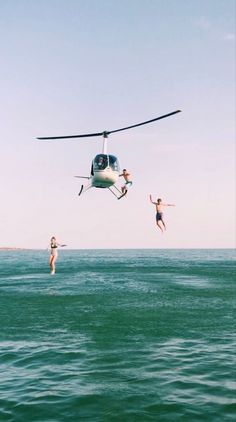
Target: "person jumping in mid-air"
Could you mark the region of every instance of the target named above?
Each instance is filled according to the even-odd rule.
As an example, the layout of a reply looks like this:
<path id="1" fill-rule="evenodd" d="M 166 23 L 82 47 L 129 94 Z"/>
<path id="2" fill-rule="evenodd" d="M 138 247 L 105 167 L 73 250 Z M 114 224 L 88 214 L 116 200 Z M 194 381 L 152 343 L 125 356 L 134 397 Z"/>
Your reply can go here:
<path id="1" fill-rule="evenodd" d="M 164 204 L 160 198 L 157 199 L 157 202 L 154 202 L 152 199 L 151 193 L 150 195 L 150 199 L 151 203 L 153 203 L 156 207 L 156 223 L 158 227 L 159 227 L 162 232 L 162 234 L 165 229 L 166 231 L 166 226 L 163 220 L 163 216 L 162 207 L 165 206 L 175 206 L 175 204 Z"/>
<path id="2" fill-rule="evenodd" d="M 49 262 L 51 271 L 51 275 L 54 275 L 56 270 L 56 268 L 55 264 L 58 256 L 58 252 L 57 250 L 58 246 L 63 247 L 67 245 L 62 245 L 57 242 L 55 237 L 53 236 L 50 241 L 50 257 Z"/>
<path id="3" fill-rule="evenodd" d="M 121 189 L 122 193 L 122 196 L 126 194 L 128 190 L 128 187 L 132 186 L 131 175 L 126 169 L 123 169 L 123 171 L 119 176 L 119 177 L 123 176 L 125 180 L 125 182 L 124 187 L 123 185 Z"/>

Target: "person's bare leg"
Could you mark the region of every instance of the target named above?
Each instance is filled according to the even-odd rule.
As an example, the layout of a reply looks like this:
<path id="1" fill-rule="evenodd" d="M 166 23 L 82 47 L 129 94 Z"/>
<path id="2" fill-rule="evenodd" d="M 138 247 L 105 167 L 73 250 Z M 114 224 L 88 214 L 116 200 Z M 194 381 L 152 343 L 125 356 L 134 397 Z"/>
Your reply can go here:
<path id="1" fill-rule="evenodd" d="M 161 220 L 161 221 L 163 225 L 165 230 L 166 230 L 166 226 L 163 220 Z"/>
<path id="2" fill-rule="evenodd" d="M 51 274 L 55 274 L 56 267 L 55 266 L 56 258 L 57 257 L 53 256 L 51 264 Z"/>
<path id="3" fill-rule="evenodd" d="M 50 258 L 49 263 L 51 271 L 52 271 L 53 268 L 52 267 L 53 256 L 51 254 Z"/>
<path id="4" fill-rule="evenodd" d="M 160 220 L 157 221 L 157 226 L 159 227 L 163 234 L 163 229 L 160 223 Z"/>

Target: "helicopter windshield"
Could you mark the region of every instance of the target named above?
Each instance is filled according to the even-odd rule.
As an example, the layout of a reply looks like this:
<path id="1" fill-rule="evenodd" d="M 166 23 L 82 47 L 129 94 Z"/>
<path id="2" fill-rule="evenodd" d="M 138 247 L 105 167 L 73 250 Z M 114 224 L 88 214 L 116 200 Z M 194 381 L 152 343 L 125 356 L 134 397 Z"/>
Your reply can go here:
<path id="1" fill-rule="evenodd" d="M 96 156 L 93 162 L 93 170 L 97 171 L 100 170 L 105 170 L 108 166 L 114 171 L 119 171 L 119 166 L 117 158 L 114 156 L 112 155 L 100 154 Z"/>
<path id="2" fill-rule="evenodd" d="M 96 156 L 94 160 L 94 170 L 104 170 L 108 165 L 108 156 L 104 154 L 100 154 Z"/>

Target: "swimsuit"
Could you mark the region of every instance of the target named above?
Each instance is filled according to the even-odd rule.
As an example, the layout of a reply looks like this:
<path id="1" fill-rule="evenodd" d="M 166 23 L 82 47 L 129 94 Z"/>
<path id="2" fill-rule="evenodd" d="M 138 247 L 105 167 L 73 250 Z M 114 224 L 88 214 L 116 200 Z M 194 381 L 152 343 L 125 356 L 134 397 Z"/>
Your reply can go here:
<path id="1" fill-rule="evenodd" d="M 52 243 L 51 246 L 51 255 L 53 256 L 57 256 L 57 245 L 56 245 Z"/>
<path id="2" fill-rule="evenodd" d="M 162 212 L 157 212 L 156 215 L 156 221 L 162 220 L 163 214 Z"/>

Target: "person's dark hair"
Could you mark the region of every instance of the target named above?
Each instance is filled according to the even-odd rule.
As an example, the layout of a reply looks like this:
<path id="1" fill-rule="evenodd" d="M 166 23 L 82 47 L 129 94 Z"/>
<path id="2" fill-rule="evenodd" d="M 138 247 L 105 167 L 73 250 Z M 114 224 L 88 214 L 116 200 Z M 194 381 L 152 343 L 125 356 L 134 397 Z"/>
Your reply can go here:
<path id="1" fill-rule="evenodd" d="M 158 198 L 157 201 L 159 203 L 163 200 L 160 198 Z"/>

